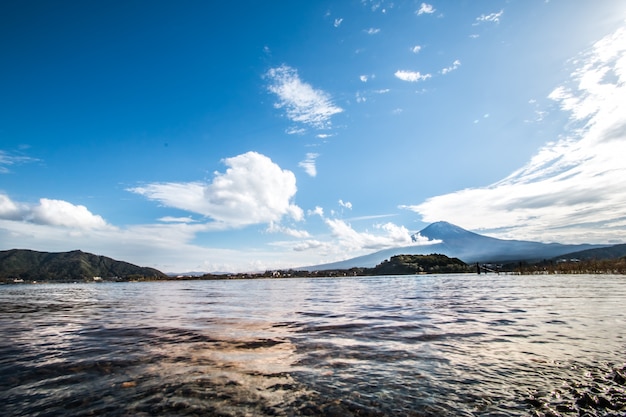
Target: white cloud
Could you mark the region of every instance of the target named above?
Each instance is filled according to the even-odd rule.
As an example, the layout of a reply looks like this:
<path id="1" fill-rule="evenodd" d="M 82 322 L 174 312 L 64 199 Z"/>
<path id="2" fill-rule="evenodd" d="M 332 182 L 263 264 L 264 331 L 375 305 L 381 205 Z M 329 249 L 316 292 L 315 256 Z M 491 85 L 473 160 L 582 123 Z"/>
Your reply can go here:
<path id="1" fill-rule="evenodd" d="M 293 126 L 291 126 L 285 130 L 285 133 L 289 135 L 303 135 L 305 132 L 306 134 L 306 129 L 304 128 Z"/>
<path id="2" fill-rule="evenodd" d="M 416 45 L 411 48 L 411 52 L 415 53 L 416 54 L 420 52 L 422 48 L 420 45 Z"/>
<path id="3" fill-rule="evenodd" d="M 330 250 L 330 245 L 326 242 L 322 242 L 318 240 L 310 239 L 298 242 L 292 246 L 293 250 L 298 252 L 302 252 L 310 250 L 317 250 L 321 249 Z"/>
<path id="4" fill-rule="evenodd" d="M 398 79 L 409 82 L 414 82 L 423 81 L 427 79 L 431 78 L 431 74 L 422 74 L 418 71 L 414 71 L 398 70 L 394 74 Z"/>
<path id="5" fill-rule="evenodd" d="M 323 219 L 330 229 L 332 234 L 338 241 L 344 251 L 379 250 L 394 247 L 408 246 L 414 244 L 411 238 L 410 232 L 403 226 L 399 226 L 392 223 L 388 223 L 380 225 L 375 225 L 375 229 L 381 233 L 362 232 L 358 232 L 352 228 L 350 224 L 340 219 L 327 219 Z"/>
<path id="6" fill-rule="evenodd" d="M 420 7 L 416 12 L 417 15 L 427 14 L 431 14 L 435 12 L 436 10 L 432 5 L 425 3 L 421 3 Z"/>
<path id="7" fill-rule="evenodd" d="M 302 210 L 291 202 L 297 190 L 295 176 L 291 171 L 283 170 L 269 158 L 256 152 L 249 152 L 222 161 L 229 167 L 225 173 L 216 172 L 212 183 L 193 182 L 187 183 L 155 183 L 140 187 L 132 188 L 128 190 L 165 205 L 204 215 L 214 220 L 223 227 L 239 227 L 254 224 L 277 222 L 285 215 L 299 221 L 303 215 Z"/>
<path id="8" fill-rule="evenodd" d="M 433 197 L 418 205 L 407 207 L 421 214 L 424 221 L 428 222 L 445 219 L 471 229 L 498 230 L 499 236 L 546 241 L 579 242 L 625 241 L 623 223 L 626 218 L 626 188 L 624 182 L 626 167 L 624 160 L 626 153 L 626 28 L 622 28 L 598 42 L 578 60 L 580 67 L 573 73 L 570 85 L 558 87 L 550 95 L 570 117 L 572 121 L 570 136 L 545 145 L 526 165 L 500 181 L 485 187 L 465 189 L 454 193 Z"/>
<path id="9" fill-rule="evenodd" d="M 388 9 L 392 9 L 394 7 L 394 3 L 393 2 L 387 3 L 387 7 L 383 7 L 383 3 L 385 3 L 385 0 L 361 0 L 361 2 L 365 7 L 369 6 L 372 12 L 376 12 L 376 11 L 380 10 L 380 12 L 384 14 L 387 13 Z"/>
<path id="10" fill-rule="evenodd" d="M 325 262 L 359 256 L 371 251 L 394 247 L 421 245 L 435 243 L 426 239 L 418 242 L 414 242 L 409 231 L 403 226 L 389 222 L 385 223 L 377 223 L 371 226 L 373 230 L 357 231 L 345 220 L 332 217 L 338 214 L 332 209 L 330 213 L 330 217 L 326 217 L 322 208 L 318 206 L 306 213 L 310 216 L 319 216 L 330 231 L 332 239 L 327 241 L 323 240 L 308 240 L 300 243 L 295 247 L 291 248 L 297 251 L 303 251 L 315 248 L 322 256 L 326 257 Z M 352 219 L 358 221 L 377 219 L 390 215 L 379 215 L 377 216 L 364 216 Z M 338 202 L 341 207 L 351 210 L 353 206 L 349 201 L 339 200 Z"/>
<path id="11" fill-rule="evenodd" d="M 368 76 L 366 75 L 362 75 L 358 78 L 363 82 L 367 82 L 368 80 Z"/>
<path id="12" fill-rule="evenodd" d="M 304 169 L 306 173 L 312 177 L 314 177 L 317 175 L 316 162 L 316 158 L 320 155 L 316 153 L 307 153 L 306 156 L 305 160 L 299 162 L 298 166 Z"/>
<path id="13" fill-rule="evenodd" d="M 151 266 L 165 272 L 205 271 L 230 272 L 262 271 L 270 269 L 301 266 L 309 263 L 308 258 L 292 254 L 287 260 L 284 252 L 266 251 L 245 247 L 245 242 L 236 250 L 195 244 L 198 234 L 215 229 L 211 224 L 195 222 L 189 218 L 166 217 L 158 219 L 168 224 L 150 224 L 116 227 L 104 223 L 101 217 L 93 214 L 85 207 L 58 200 L 42 199 L 35 205 L 13 201 L 6 195 L 0 193 L 0 249 L 21 248 L 52 252 L 80 249 L 85 251 L 144 266 Z M 269 229 L 301 239 L 309 237 L 307 232 L 270 223 Z"/>
<path id="14" fill-rule="evenodd" d="M 331 123 L 331 117 L 343 111 L 341 108 L 333 104 L 328 94 L 320 90 L 316 90 L 310 85 L 302 81 L 299 77 L 297 70 L 285 65 L 279 67 L 270 69 L 265 76 L 270 80 L 269 91 L 277 95 L 280 101 L 274 105 L 277 108 L 284 108 L 289 119 L 295 122 L 302 123 L 317 128 L 328 128 Z"/>
<path id="15" fill-rule="evenodd" d="M 444 75 L 459 68 L 461 64 L 460 60 L 456 59 L 451 66 L 444 68 L 440 72 Z"/>
<path id="16" fill-rule="evenodd" d="M 334 27 L 336 27 L 336 28 L 340 26 L 343 21 L 343 18 L 336 18 L 334 21 Z"/>
<path id="17" fill-rule="evenodd" d="M 380 33 L 380 29 L 378 28 L 370 28 L 366 30 L 366 33 L 369 35 L 374 35 Z"/>
<path id="18" fill-rule="evenodd" d="M 158 219 L 158 220 L 165 223 L 192 223 L 197 222 L 191 216 L 185 217 L 181 217 L 165 216 Z"/>
<path id="19" fill-rule="evenodd" d="M 243 246 L 238 250 L 234 250 L 208 246 L 200 246 L 193 243 L 198 233 L 206 230 L 208 226 L 201 224 L 164 224 L 131 226 L 124 228 L 111 227 L 100 229 L 79 229 L 0 219 L 0 243 L 11 242 L 11 247 L 45 251 L 67 251 L 79 248 L 84 251 L 106 256 L 144 266 L 154 267 L 164 272 L 208 271 L 217 272 L 246 272 L 300 266 L 308 263 L 306 258 L 293 255 L 287 262 L 283 252 L 255 250 Z"/>
<path id="20" fill-rule="evenodd" d="M 307 231 L 290 228 L 271 222 L 266 230 L 271 233 L 281 233 L 297 238 L 309 238 L 310 234 Z"/>
<path id="21" fill-rule="evenodd" d="M 310 216 L 316 215 L 322 217 L 324 216 L 324 212 L 322 207 L 318 206 L 317 206 L 312 210 L 308 210 L 307 213 Z"/>
<path id="22" fill-rule="evenodd" d="M 75 205 L 66 201 L 45 198 L 41 198 L 38 204 L 32 205 L 24 203 L 19 203 L 12 201 L 6 194 L 0 194 L 0 219 L 54 226 L 59 226 L 72 229 L 102 229 L 110 227 L 101 216 L 93 214 L 84 205 Z"/>
<path id="23" fill-rule="evenodd" d="M 479 24 L 483 22 L 488 22 L 499 23 L 500 19 L 500 18 L 503 14 L 503 10 L 498 11 L 500 12 L 496 12 L 488 14 L 487 15 L 483 14 L 480 16 L 476 18 L 476 23 L 474 24 Z"/>
<path id="24" fill-rule="evenodd" d="M 9 166 L 17 165 L 25 163 L 35 162 L 38 160 L 35 158 L 30 158 L 32 157 L 14 155 L 4 151 L 0 150 L 0 173 L 6 173 L 10 172 Z"/>
<path id="25" fill-rule="evenodd" d="M 67 201 L 41 198 L 39 204 L 31 208 L 32 221 L 36 223 L 55 226 L 59 226 L 72 227 L 82 229 L 95 229 L 108 227 L 102 216 L 92 214 L 85 206 L 72 204 Z"/>
<path id="26" fill-rule="evenodd" d="M 351 210 L 352 208 L 352 203 L 350 202 L 344 202 L 344 201 L 340 199 L 338 202 L 340 206 Z"/>
<path id="27" fill-rule="evenodd" d="M 21 219 L 25 214 L 27 212 L 27 208 L 23 205 L 13 202 L 8 196 L 4 194 L 0 194 L 0 219 L 17 220 Z"/>

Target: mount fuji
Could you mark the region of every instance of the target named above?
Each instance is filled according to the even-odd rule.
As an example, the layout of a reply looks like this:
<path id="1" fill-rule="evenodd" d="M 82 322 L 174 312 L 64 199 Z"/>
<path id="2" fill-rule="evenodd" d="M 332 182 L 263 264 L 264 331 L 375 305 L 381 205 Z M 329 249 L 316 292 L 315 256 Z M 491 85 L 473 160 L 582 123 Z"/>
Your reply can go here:
<path id="1" fill-rule="evenodd" d="M 436 253 L 458 258 L 467 263 L 482 263 L 524 261 L 548 259 L 579 251 L 604 247 L 608 245 L 595 245 L 585 244 L 573 245 L 553 243 L 546 244 L 538 242 L 515 240 L 504 240 L 481 235 L 444 221 L 440 221 L 430 225 L 412 236 L 415 245 L 386 249 L 366 255 L 337 262 L 300 268 L 299 269 L 312 271 L 317 270 L 346 269 L 357 267 L 364 267 L 371 268 L 395 255 L 423 255 Z M 416 244 L 426 238 L 433 244 Z"/>

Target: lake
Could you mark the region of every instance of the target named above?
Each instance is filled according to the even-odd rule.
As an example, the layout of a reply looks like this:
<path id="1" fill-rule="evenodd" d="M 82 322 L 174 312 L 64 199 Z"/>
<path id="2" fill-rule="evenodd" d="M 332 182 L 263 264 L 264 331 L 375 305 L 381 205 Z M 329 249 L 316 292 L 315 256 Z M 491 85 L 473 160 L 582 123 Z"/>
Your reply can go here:
<path id="1" fill-rule="evenodd" d="M 84 284 L 0 285 L 0 414 L 4 416 L 207 416 L 288 416 L 311 415 L 336 416 L 413 416 L 626 415 L 626 277 L 611 275 L 425 275 L 417 276 L 276 279 Z"/>

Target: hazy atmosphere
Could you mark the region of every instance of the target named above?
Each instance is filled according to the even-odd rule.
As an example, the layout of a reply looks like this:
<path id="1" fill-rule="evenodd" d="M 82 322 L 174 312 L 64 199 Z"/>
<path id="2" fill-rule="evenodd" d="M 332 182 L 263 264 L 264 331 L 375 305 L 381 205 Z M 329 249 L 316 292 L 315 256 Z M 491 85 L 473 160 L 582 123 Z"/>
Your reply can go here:
<path id="1" fill-rule="evenodd" d="M 0 198 L 0 250 L 19 248 L 54 252 L 78 249 L 170 272 L 253 271 L 328 263 L 391 247 L 430 243 L 425 239 L 412 242 L 411 235 L 439 219 L 492 237 L 566 243 L 625 243 L 626 234 L 626 6 L 620 1 L 538 0 L 428 2 L 355 0 L 345 1 L 142 2 L 20 1 L 0 4 Z"/>

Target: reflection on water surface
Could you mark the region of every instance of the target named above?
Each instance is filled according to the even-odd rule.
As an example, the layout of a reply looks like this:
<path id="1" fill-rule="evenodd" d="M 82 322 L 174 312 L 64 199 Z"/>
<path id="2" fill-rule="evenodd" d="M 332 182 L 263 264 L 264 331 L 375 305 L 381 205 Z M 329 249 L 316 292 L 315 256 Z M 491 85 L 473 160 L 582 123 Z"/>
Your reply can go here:
<path id="1" fill-rule="evenodd" d="M 626 415 L 626 308 L 626 279 L 622 276 L 513 276 L 435 275 L 422 276 L 141 283 L 0 286 L 0 410 L 3 415 L 25 416 L 142 415 L 325 415 L 329 416 L 430 415 Z"/>

